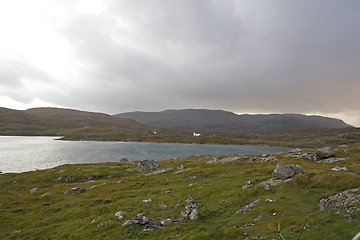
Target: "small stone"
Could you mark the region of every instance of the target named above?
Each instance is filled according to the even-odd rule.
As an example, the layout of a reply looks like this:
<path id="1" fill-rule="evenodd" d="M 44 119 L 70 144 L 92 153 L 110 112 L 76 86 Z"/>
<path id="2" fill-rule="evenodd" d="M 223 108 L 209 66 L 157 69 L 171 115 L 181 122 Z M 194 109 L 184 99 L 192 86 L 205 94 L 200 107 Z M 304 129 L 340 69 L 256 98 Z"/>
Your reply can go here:
<path id="1" fill-rule="evenodd" d="M 273 199 L 266 199 L 266 202 L 269 203 L 275 202 L 275 200 Z"/>
<path id="2" fill-rule="evenodd" d="M 257 216 L 254 220 L 255 221 L 260 221 L 258 220 L 262 219 L 263 215 L 261 214 Z"/>
<path id="3" fill-rule="evenodd" d="M 164 210 L 168 207 L 164 204 L 161 204 L 160 208 L 163 210 Z"/>
<path id="4" fill-rule="evenodd" d="M 122 215 L 126 215 L 126 213 L 121 211 L 119 211 L 115 213 L 114 216 L 115 217 L 116 217 L 120 220 L 124 219 L 124 216 Z"/>
<path id="5" fill-rule="evenodd" d="M 251 181 L 247 181 L 242 187 L 242 189 L 248 188 L 252 186 L 252 182 Z"/>
<path id="6" fill-rule="evenodd" d="M 142 202 L 147 203 L 147 202 L 151 202 L 153 200 L 151 199 L 144 199 L 146 200 L 142 200 Z"/>
<path id="7" fill-rule="evenodd" d="M 193 185 L 195 184 L 191 183 L 190 182 L 189 187 L 193 187 Z"/>
<path id="8" fill-rule="evenodd" d="M 130 161 L 126 158 L 123 158 L 119 160 L 121 161 L 119 162 L 124 163 L 128 163 Z"/>
<path id="9" fill-rule="evenodd" d="M 91 222 L 91 224 L 95 223 L 96 222 L 96 218 L 93 218 Z"/>
<path id="10" fill-rule="evenodd" d="M 52 193 L 48 192 L 41 195 L 41 197 L 43 197 L 51 195 L 51 194 Z"/>
<path id="11" fill-rule="evenodd" d="M 341 167 L 337 166 L 331 169 L 333 171 L 345 171 L 349 170 L 345 167 Z"/>
<path id="12" fill-rule="evenodd" d="M 97 228 L 106 227 L 108 226 L 108 223 L 106 222 L 102 222 L 98 224 Z"/>
<path id="13" fill-rule="evenodd" d="M 30 190 L 30 193 L 33 193 L 38 191 L 40 189 L 38 188 L 34 188 Z"/>

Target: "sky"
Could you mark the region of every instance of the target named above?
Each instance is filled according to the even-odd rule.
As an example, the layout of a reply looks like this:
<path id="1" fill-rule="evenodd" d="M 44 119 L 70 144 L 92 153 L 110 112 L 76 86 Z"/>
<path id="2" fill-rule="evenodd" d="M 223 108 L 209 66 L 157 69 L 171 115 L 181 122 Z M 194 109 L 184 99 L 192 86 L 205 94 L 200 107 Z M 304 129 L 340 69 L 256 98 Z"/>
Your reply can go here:
<path id="1" fill-rule="evenodd" d="M 34 0 L 0 1 L 0 106 L 20 110 L 35 107 L 62 107 L 113 114 L 130 111 L 158 111 L 169 109 L 199 108 L 228 110 L 237 113 L 296 113 L 320 115 L 340 118 L 350 124 L 360 127 L 360 1 L 356 0 L 225 0 Z"/>

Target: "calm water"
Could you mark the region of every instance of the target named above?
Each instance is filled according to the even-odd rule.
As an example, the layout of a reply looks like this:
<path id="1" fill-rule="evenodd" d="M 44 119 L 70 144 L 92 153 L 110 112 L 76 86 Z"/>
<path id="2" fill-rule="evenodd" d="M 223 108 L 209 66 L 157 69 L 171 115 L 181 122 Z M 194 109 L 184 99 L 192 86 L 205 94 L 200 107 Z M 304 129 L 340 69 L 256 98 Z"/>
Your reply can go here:
<path id="1" fill-rule="evenodd" d="M 277 153 L 287 151 L 287 148 L 249 145 L 224 145 L 202 144 L 183 144 L 161 143 L 146 143 L 124 142 L 98 142 L 76 141 L 59 141 L 54 137 L 28 137 L 6 136 L 0 136 L 0 171 L 4 173 L 13 172 L 21 172 L 30 171 L 38 169 L 46 169 L 65 164 L 86 163 L 116 162 L 125 157 L 131 161 L 136 160 L 150 159 L 155 160 L 162 160 L 187 157 L 193 155 L 239 155 L 271 153 Z"/>

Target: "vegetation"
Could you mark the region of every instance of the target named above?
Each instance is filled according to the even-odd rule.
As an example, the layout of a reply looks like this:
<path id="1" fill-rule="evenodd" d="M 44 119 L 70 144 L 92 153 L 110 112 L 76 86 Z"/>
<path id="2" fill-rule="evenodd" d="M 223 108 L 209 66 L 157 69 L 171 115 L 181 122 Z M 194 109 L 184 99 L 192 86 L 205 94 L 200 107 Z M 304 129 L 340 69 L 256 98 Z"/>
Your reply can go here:
<path id="1" fill-rule="evenodd" d="M 277 239 L 279 223 L 283 239 L 298 239 L 301 233 L 301 239 L 351 239 L 359 230 L 360 210 L 350 214 L 358 221 L 352 223 L 341 211 L 319 211 L 318 203 L 321 199 L 342 191 L 360 186 L 360 143 L 352 143 L 346 148 L 337 148 L 336 157 L 350 157 L 347 160 L 331 164 L 298 159 L 282 154 L 276 155 L 277 161 L 264 162 L 260 161 L 247 162 L 242 160 L 237 162 L 207 164 L 213 156 L 199 156 L 176 160 L 160 161 L 163 168 L 177 167 L 181 165 L 190 170 L 174 175 L 175 170 L 155 175 L 137 172 L 136 164 L 118 163 L 111 163 L 80 165 L 65 165 L 53 169 L 15 174 L 0 174 L 0 239 L 245 239 L 255 239 L 261 236 L 265 239 Z M 180 217 L 188 197 L 194 198 L 201 214 L 198 221 L 174 224 L 144 232 L 140 225 L 124 228 L 120 225 L 136 214 L 143 213 L 150 219 L 159 219 Z M 259 183 L 272 177 L 272 172 L 278 162 L 289 164 L 299 164 L 305 168 L 307 172 L 294 176 L 291 181 L 272 187 L 268 190 L 258 187 Z M 263 200 L 249 212 L 233 216 L 239 208 L 259 198 Z M 86 192 L 74 194 L 63 193 L 74 187 L 86 188 Z M 114 214 L 119 211 L 127 212 L 124 220 L 117 219 Z M 331 171 L 334 166 L 348 167 L 348 171 Z M 243 184 L 249 180 L 253 183 L 252 187 L 242 189 Z M 187 179 L 188 176 L 196 176 L 209 177 L 202 179 Z M 37 192 L 29 193 L 32 188 L 39 188 Z M 253 220 L 261 214 L 262 218 L 257 221 Z M 143 199 L 153 199 L 144 204 Z M 166 204 L 166 209 L 160 208 L 161 204 Z M 360 203 L 355 203 L 353 207 L 360 207 Z M 266 199 L 276 200 L 266 203 Z M 101 226 L 105 221 L 107 226 Z M 218 156 L 219 159 L 227 156 Z"/>

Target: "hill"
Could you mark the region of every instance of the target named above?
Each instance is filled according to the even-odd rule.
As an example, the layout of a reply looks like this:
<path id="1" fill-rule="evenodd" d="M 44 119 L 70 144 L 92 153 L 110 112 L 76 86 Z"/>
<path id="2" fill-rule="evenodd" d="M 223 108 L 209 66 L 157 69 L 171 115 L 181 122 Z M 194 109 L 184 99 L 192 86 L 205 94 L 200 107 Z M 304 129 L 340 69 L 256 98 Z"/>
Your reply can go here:
<path id="1" fill-rule="evenodd" d="M 268 114 L 248 115 L 250 114 L 238 115 L 231 112 L 219 110 L 193 109 L 186 109 L 182 110 L 167 110 L 160 112 L 130 112 L 117 114 L 113 116 L 124 118 L 129 118 L 144 124 L 180 130 L 207 132 L 213 132 L 230 134 L 238 132 L 253 134 L 285 133 L 303 129 L 322 129 L 343 128 L 352 127 L 341 120 L 327 117 L 317 116 L 310 116 L 298 114 Z"/>
<path id="2" fill-rule="evenodd" d="M 22 111 L 0 108 L 0 135 L 29 135 L 64 136 L 65 139 L 76 140 L 130 140 L 134 141 L 138 140 L 152 132 L 153 127 L 142 124 L 130 119 L 117 118 L 106 114 L 89 112 L 70 109 L 52 108 L 35 108 Z"/>

